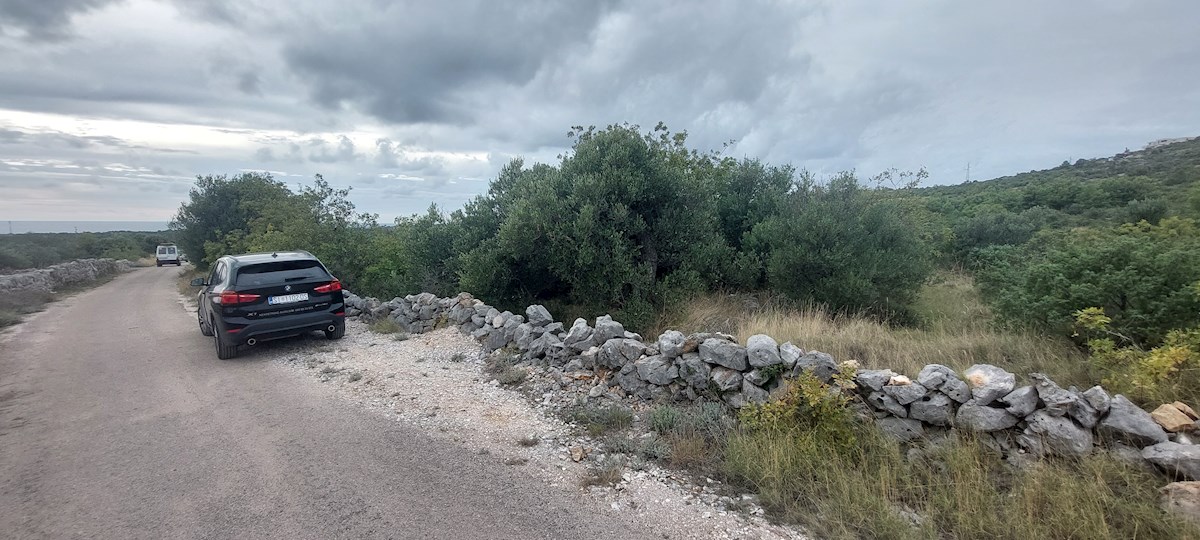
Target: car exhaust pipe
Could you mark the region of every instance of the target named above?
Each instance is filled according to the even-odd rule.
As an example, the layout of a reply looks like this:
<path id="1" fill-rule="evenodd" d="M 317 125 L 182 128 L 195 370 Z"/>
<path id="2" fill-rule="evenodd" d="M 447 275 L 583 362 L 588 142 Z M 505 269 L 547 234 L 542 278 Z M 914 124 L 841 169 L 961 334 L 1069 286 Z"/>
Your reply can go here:
<path id="1" fill-rule="evenodd" d="M 253 346 L 257 344 L 257 340 L 255 338 L 251 338 L 246 341 L 248 346 Z"/>
<path id="2" fill-rule="evenodd" d="M 327 327 L 327 331 L 332 332 L 336 331 L 336 326 L 332 324 Z"/>

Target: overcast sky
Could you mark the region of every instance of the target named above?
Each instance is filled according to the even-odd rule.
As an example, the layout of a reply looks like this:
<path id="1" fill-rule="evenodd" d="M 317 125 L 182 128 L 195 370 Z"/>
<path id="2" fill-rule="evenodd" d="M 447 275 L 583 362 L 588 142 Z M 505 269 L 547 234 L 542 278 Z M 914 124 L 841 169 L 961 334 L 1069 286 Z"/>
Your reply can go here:
<path id="1" fill-rule="evenodd" d="M 708 150 L 736 140 L 726 154 L 794 165 L 824 175 L 852 168 L 867 176 L 888 168 L 930 170 L 929 183 L 960 183 L 969 164 L 973 180 L 1054 166 L 1066 159 L 1105 156 L 1158 139 L 1200 135 L 1200 1 L 962 2 L 634 0 L 409 1 L 241 0 L 0 0 L 0 220 L 168 220 L 186 197 L 195 175 L 265 170 L 290 183 L 306 182 L 318 172 L 337 186 L 353 186 L 352 201 L 385 220 L 422 211 L 432 202 L 453 210 L 484 189 L 504 163 L 516 156 L 550 163 L 565 148 L 569 126 L 629 122 L 648 128 L 660 121 L 689 133 L 693 146 Z"/>

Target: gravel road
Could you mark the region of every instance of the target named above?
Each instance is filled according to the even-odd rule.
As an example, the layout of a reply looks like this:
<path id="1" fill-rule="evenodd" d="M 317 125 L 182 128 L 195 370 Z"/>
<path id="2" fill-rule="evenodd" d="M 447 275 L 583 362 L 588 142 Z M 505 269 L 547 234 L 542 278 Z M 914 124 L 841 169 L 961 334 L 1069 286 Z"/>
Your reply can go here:
<path id="1" fill-rule="evenodd" d="M 362 412 L 297 370 L 290 370 L 262 354 L 247 354 L 232 361 L 217 361 L 209 338 L 202 337 L 178 302 L 174 269 L 147 268 L 128 273 L 103 286 L 58 303 L 0 336 L 0 536 L 19 538 L 663 538 L 620 512 L 601 512 L 572 485 L 553 486 L 514 467 L 497 466 L 496 457 L 430 434 L 419 425 Z"/>

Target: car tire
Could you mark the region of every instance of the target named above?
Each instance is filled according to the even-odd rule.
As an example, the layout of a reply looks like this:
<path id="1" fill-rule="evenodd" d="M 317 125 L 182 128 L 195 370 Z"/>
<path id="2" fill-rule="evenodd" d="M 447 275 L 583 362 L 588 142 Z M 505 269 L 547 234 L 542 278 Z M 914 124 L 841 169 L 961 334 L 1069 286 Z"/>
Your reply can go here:
<path id="1" fill-rule="evenodd" d="M 201 333 L 205 336 L 212 337 L 214 334 L 211 328 L 204 323 L 203 320 L 198 317 L 198 323 Z"/>
<path id="2" fill-rule="evenodd" d="M 157 261 L 156 262 L 156 267 L 161 267 L 162 265 L 162 263 Z"/>
<path id="3" fill-rule="evenodd" d="M 237 353 L 237 348 L 236 344 L 230 344 L 225 341 L 220 333 L 216 332 L 216 328 L 213 329 L 214 339 L 218 359 L 223 360 L 233 359 Z"/>
<path id="4" fill-rule="evenodd" d="M 331 331 L 325 330 L 324 332 L 327 339 L 332 340 L 336 340 L 340 339 L 344 336 L 345 332 L 345 325 L 344 321 L 335 324 L 335 330 Z"/>

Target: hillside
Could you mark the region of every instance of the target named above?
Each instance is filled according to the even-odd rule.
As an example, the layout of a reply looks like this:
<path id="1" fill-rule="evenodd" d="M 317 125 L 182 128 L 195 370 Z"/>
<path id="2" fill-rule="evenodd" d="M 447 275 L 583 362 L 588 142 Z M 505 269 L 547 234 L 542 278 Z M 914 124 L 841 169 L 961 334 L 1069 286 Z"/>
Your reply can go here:
<path id="1" fill-rule="evenodd" d="M 945 255 L 961 261 L 973 249 L 991 245 L 1021 244 L 1029 240 L 1038 230 L 1134 223 L 1143 220 L 1155 223 L 1167 216 L 1200 217 L 1200 137 L 1151 143 L 1141 150 L 1123 152 L 1110 157 L 1077 160 L 1074 164 L 1065 162 L 1054 168 L 956 185 L 926 187 L 892 193 L 926 211 L 927 236 L 942 245 Z"/>

